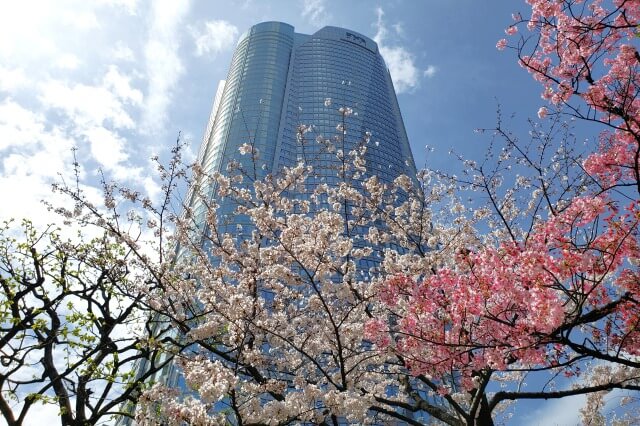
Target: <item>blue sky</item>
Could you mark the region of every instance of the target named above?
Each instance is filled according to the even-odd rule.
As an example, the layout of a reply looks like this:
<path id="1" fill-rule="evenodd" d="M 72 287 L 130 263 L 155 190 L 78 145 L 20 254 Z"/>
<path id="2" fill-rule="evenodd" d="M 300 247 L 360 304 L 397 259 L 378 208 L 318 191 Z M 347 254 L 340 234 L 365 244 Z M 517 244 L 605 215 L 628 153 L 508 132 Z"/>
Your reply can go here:
<path id="1" fill-rule="evenodd" d="M 54 220 L 40 203 L 43 198 L 51 200 L 50 183 L 63 179 L 72 180 L 72 147 L 76 147 L 88 194 L 97 197 L 98 168 L 109 177 L 133 185 L 155 197 L 159 192 L 149 158 L 156 153 L 165 158 L 179 131 L 191 142 L 190 156 L 197 152 L 218 81 L 225 78 L 238 37 L 253 24 L 273 19 L 293 24 L 298 32 L 310 34 L 325 25 L 344 26 L 376 39 L 390 69 L 418 167 L 427 159 L 425 144 L 435 148 L 428 158 L 430 166 L 446 169 L 452 162 L 447 153 L 452 149 L 470 158 L 480 158 L 489 141 L 487 136 L 474 133 L 475 128 L 494 126 L 498 101 L 506 115 L 516 114 L 509 124 L 513 130 L 527 134 L 526 118 L 534 116 L 541 105 L 540 86 L 517 65 L 514 53 L 496 51 L 495 44 L 510 23 L 512 12 L 526 12 L 524 1 L 490 0 L 365 1 L 315 0 L 283 1 L 235 0 L 190 1 L 166 0 L 64 0 L 35 2 L 22 0 L 5 4 L 0 19 L 0 193 L 3 197 L 0 219 L 30 217 L 43 224 Z M 563 414 L 576 413 L 571 402 L 551 404 L 539 415 L 520 413 L 533 424 L 553 424 L 554 415 L 545 418 L 556 406 Z M 573 414 L 557 424 L 575 424 Z"/>

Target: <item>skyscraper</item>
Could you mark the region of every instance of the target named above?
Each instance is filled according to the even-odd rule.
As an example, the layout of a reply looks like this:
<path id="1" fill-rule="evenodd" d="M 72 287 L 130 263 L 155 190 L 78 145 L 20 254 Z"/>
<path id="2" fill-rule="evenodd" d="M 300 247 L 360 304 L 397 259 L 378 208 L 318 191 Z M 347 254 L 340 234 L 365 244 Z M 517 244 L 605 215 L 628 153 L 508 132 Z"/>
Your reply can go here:
<path id="1" fill-rule="evenodd" d="M 348 108 L 354 112 L 348 116 L 348 132 L 341 134 L 339 149 L 346 153 L 355 148 L 365 134 L 370 135 L 372 142 L 366 152 L 367 175 L 374 175 L 388 184 L 401 174 L 415 176 L 415 165 L 389 72 L 375 42 L 369 38 L 353 31 L 335 27 L 326 27 L 311 35 L 295 33 L 293 26 L 280 22 L 264 22 L 254 26 L 241 36 L 235 51 L 227 78 L 219 84 L 197 161 L 206 173 L 224 172 L 228 163 L 232 161 L 239 163 L 246 169 L 256 170 L 257 179 L 303 161 L 313 166 L 314 178 L 330 185 L 339 183 L 336 174 L 337 156 L 314 138 L 306 142 L 300 140 L 300 126 L 313 126 L 313 133 L 322 140 L 336 134 L 336 124 L 340 125 L 339 108 Z M 191 193 L 188 198 L 195 225 L 205 232 L 206 203 L 202 195 L 213 197 L 214 188 L 200 188 L 198 194 Z M 180 376 L 173 365 L 155 378 L 172 386 L 181 386 Z M 240 155 L 240 147 L 247 143 L 260 152 L 257 167 L 252 156 Z M 219 200 L 219 215 L 233 215 L 234 205 Z M 235 217 L 220 226 L 224 232 L 234 232 L 239 217 Z M 366 270 L 375 259 L 361 259 L 360 268 Z"/>
<path id="2" fill-rule="evenodd" d="M 291 166 L 302 160 L 310 162 L 318 175 L 325 178 L 329 184 L 335 177 L 335 155 L 327 155 L 317 143 L 300 144 L 296 137 L 300 124 L 313 125 L 314 134 L 329 136 L 336 133 L 338 118 L 336 111 L 341 106 L 352 108 L 354 113 L 349 119 L 349 131 L 344 140 L 344 152 L 350 151 L 365 132 L 370 132 L 375 143 L 368 151 L 365 158 L 369 174 L 375 174 L 386 183 L 391 181 L 400 174 L 415 175 L 415 166 L 390 75 L 374 40 L 353 31 L 335 27 L 326 27 L 311 35 L 295 33 L 293 26 L 279 22 L 265 22 L 256 25 L 241 36 L 235 51 L 227 79 L 220 83 L 198 159 L 206 172 L 223 172 L 228 162 L 234 159 L 248 168 L 251 157 L 239 155 L 239 147 L 245 143 L 250 143 L 259 150 L 262 164 L 258 171 L 259 175 L 274 172 L 285 166 Z M 197 222 L 203 222 L 204 207 L 194 199 Z"/>

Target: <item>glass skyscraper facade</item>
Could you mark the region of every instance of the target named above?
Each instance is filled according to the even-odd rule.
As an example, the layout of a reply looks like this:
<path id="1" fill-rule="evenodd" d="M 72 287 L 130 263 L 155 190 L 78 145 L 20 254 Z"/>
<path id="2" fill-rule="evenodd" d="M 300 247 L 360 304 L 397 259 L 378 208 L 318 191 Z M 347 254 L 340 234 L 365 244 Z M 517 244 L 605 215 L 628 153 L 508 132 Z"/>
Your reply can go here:
<path id="1" fill-rule="evenodd" d="M 340 133 L 338 148 L 345 153 L 357 147 L 366 133 L 371 137 L 365 156 L 367 171 L 360 179 L 375 175 L 383 182 L 389 183 L 402 174 L 415 177 L 416 169 L 389 72 L 375 42 L 362 34 L 342 28 L 325 27 L 311 35 L 295 33 L 293 26 L 279 22 L 264 22 L 254 26 L 241 36 L 235 51 L 227 78 L 219 84 L 198 156 L 198 162 L 206 173 L 225 172 L 228 163 L 234 160 L 247 170 L 256 170 L 256 179 L 303 161 L 313 166 L 314 176 L 308 184 L 324 183 L 337 184 L 339 180 L 336 170 L 340 162 L 335 153 L 316 141 L 316 137 L 330 138 Z M 198 193 L 191 192 L 188 196 L 194 223 L 201 232 L 205 232 L 206 208 L 202 196 L 213 197 L 214 188 L 200 188 Z M 224 214 L 233 215 L 235 205 L 219 199 L 220 231 L 233 233 L 242 218 L 236 216 L 225 222 Z M 174 365 L 168 365 L 154 380 L 182 388 L 184 382 Z M 253 164 L 253 156 L 240 154 L 239 149 L 246 142 L 259 151 L 259 164 Z M 314 127 L 305 140 L 300 141 L 299 132 L 302 125 Z M 360 259 L 360 268 L 366 271 L 379 259 Z M 337 111 L 342 107 L 351 108 L 354 112 L 346 117 Z M 335 130 L 344 119 L 347 133 Z M 119 423 L 128 424 L 124 419 Z"/>
<path id="2" fill-rule="evenodd" d="M 366 132 L 370 132 L 372 142 L 365 156 L 368 174 L 376 174 L 383 182 L 390 182 L 402 173 L 415 177 L 415 165 L 389 72 L 375 42 L 364 35 L 343 28 L 326 27 L 311 35 L 295 33 L 293 26 L 280 22 L 265 22 L 256 25 L 240 37 L 226 81 L 221 82 L 200 151 L 200 163 L 207 173 L 224 172 L 229 161 L 237 161 L 246 169 L 253 168 L 251 156 L 239 155 L 239 146 L 251 143 L 259 152 L 260 167 L 256 168 L 258 178 L 301 161 L 311 164 L 318 177 L 330 185 L 336 178 L 336 156 L 315 141 L 316 134 L 328 138 L 336 134 L 336 125 L 342 120 L 337 111 L 339 107 L 351 107 L 355 113 L 347 117 L 347 132 L 340 148 L 346 153 L 353 149 Z M 194 210 L 196 223 L 204 223 L 204 205 L 194 196 L 190 204 Z M 298 130 L 300 125 L 314 126 L 312 134 L 306 143 L 299 143 Z"/>

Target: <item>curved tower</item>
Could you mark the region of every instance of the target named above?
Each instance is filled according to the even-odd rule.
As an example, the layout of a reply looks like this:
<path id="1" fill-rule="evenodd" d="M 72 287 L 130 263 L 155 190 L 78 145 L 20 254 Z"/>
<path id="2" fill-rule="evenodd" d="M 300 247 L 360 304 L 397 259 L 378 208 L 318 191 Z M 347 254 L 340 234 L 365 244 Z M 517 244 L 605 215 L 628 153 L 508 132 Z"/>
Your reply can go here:
<path id="1" fill-rule="evenodd" d="M 257 178 L 304 160 L 313 166 L 318 176 L 330 184 L 335 178 L 336 155 L 327 152 L 315 139 L 316 135 L 328 138 L 336 134 L 336 125 L 342 120 L 337 110 L 342 106 L 354 109 L 354 114 L 346 118 L 348 131 L 338 148 L 348 152 L 361 140 L 365 132 L 370 132 L 372 141 L 366 155 L 368 174 L 376 174 L 383 182 L 390 182 L 402 173 L 415 177 L 415 166 L 390 75 L 376 43 L 371 39 L 354 31 L 335 27 L 325 27 L 311 35 L 295 33 L 293 26 L 280 22 L 263 22 L 252 27 L 239 38 L 226 81 L 221 82 L 200 151 L 200 163 L 207 173 L 224 172 L 229 161 L 236 161 L 246 168 L 253 168 L 251 156 L 240 156 L 239 147 L 248 142 L 259 150 L 261 164 L 256 168 Z M 298 128 L 301 124 L 314 126 L 309 140 L 301 144 L 297 138 Z M 194 196 L 191 201 L 197 223 L 204 223 L 204 208 Z M 222 213 L 231 213 L 222 205 Z M 214 194 L 210 188 L 206 193 Z"/>

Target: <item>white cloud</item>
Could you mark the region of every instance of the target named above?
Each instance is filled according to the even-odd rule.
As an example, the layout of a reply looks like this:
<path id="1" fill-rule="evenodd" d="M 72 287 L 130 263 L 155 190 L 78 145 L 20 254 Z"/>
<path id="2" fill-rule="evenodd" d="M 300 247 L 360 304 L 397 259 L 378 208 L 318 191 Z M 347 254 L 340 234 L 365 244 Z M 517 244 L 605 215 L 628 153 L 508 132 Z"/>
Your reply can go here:
<path id="1" fill-rule="evenodd" d="M 380 51 L 388 66 L 397 93 L 402 93 L 409 92 L 419 85 L 419 73 L 417 68 L 414 63 L 414 57 L 408 51 L 401 47 L 394 47 L 390 48 L 385 46 L 381 46 Z"/>
<path id="2" fill-rule="evenodd" d="M 63 113 L 69 120 L 65 122 L 67 133 L 88 144 L 90 154 L 102 168 L 114 174 L 117 179 L 138 179 L 141 175 L 141 169 L 125 163 L 129 158 L 126 141 L 120 131 L 135 129 L 135 123 L 130 113 L 132 106 L 143 105 L 143 94 L 131 86 L 130 77 L 121 73 L 115 65 L 111 65 L 98 86 L 77 84 L 70 86 L 60 81 L 50 80 L 42 84 L 40 100 L 45 107 Z"/>
<path id="3" fill-rule="evenodd" d="M 407 49 L 402 46 L 397 45 L 393 46 L 387 45 L 389 36 L 387 28 L 383 20 L 384 11 L 379 6 L 376 10 L 377 16 L 377 21 L 375 25 L 377 30 L 374 39 L 378 45 L 380 52 L 384 59 L 388 67 L 397 93 L 401 93 L 410 92 L 418 86 L 420 81 L 421 75 L 415 63 L 415 58 Z M 398 27 L 395 31 L 400 31 L 402 27 Z"/>
<path id="4" fill-rule="evenodd" d="M 195 28 L 191 28 L 191 33 L 194 38 L 196 46 L 196 55 L 201 56 L 209 54 L 215 55 L 225 50 L 232 48 L 233 44 L 237 37 L 239 32 L 237 27 L 226 21 L 222 20 L 205 21 L 203 30 L 198 30 Z"/>
<path id="5" fill-rule="evenodd" d="M 13 2 L 3 2 L 2 12 L 0 16 L 0 57 L 4 56 L 13 63 L 25 60 L 39 60 L 45 58 L 57 57 L 59 53 L 58 47 L 68 47 L 79 40 L 78 36 L 93 32 L 102 26 L 100 20 L 104 15 L 100 9 L 101 5 L 94 1 L 74 0 L 59 0 L 52 2 L 33 0 L 22 0 Z M 94 42 L 93 37 L 89 42 Z"/>
<path id="6" fill-rule="evenodd" d="M 116 66 L 111 65 L 103 80 L 103 85 L 114 93 L 120 99 L 133 105 L 137 105 L 141 104 L 143 100 L 143 96 L 141 91 L 132 87 L 130 81 L 130 77 L 121 73 Z"/>
<path id="7" fill-rule="evenodd" d="M 113 7 L 119 7 L 124 9 L 128 14 L 132 15 L 136 15 L 138 7 L 139 0 L 99 0 L 99 3 Z"/>
<path id="8" fill-rule="evenodd" d="M 429 78 L 433 77 L 436 73 L 437 72 L 437 68 L 433 65 L 428 65 L 426 69 L 423 71 L 423 75 L 428 78 Z"/>
<path id="9" fill-rule="evenodd" d="M 177 54 L 180 43 L 180 31 L 183 25 L 183 20 L 189 9 L 188 1 L 159 0 L 152 3 L 151 23 L 144 51 L 148 84 L 144 115 L 141 129 L 147 133 L 156 134 L 163 130 L 167 118 L 166 111 L 172 100 L 175 88 L 180 77 L 184 73 L 184 68 L 180 59 Z"/>
<path id="10" fill-rule="evenodd" d="M 72 161 L 71 149 L 74 145 L 73 139 L 69 138 L 62 129 L 54 125 L 49 125 L 44 115 L 30 111 L 19 104 L 9 99 L 0 103 L 0 187 L 0 191 L 5 201 L 0 212 L 0 219 L 29 217 L 40 225 L 56 221 L 57 216 L 45 213 L 40 200 L 53 200 L 50 184 L 61 176 L 70 178 L 70 165 Z M 64 201 L 58 197 L 55 202 L 61 206 Z"/>
<path id="11" fill-rule="evenodd" d="M 116 133 L 103 127 L 96 126 L 84 130 L 82 132 L 89 142 L 91 153 L 96 161 L 106 169 L 111 170 L 118 166 L 121 162 L 126 160 L 127 156 L 124 150 L 126 141 Z"/>
<path id="12" fill-rule="evenodd" d="M 2 163 L 3 171 L 6 177 L 10 177 L 14 179 L 14 183 L 19 183 L 13 187 L 19 195 L 14 200 L 24 201 L 26 193 L 32 198 L 33 192 L 29 191 L 25 191 L 24 184 L 30 182 L 32 177 L 36 180 L 44 182 L 48 181 L 51 182 L 71 163 L 66 161 L 70 158 L 73 141 L 64 137 L 62 133 L 46 135 L 42 134 L 38 144 L 38 149 L 27 151 L 22 150 L 4 156 Z M 58 146 L 52 147 L 49 143 L 54 143 Z"/>
<path id="13" fill-rule="evenodd" d="M 303 5 L 302 16 L 313 25 L 317 27 L 321 27 L 325 25 L 332 20 L 332 16 L 327 10 L 326 4 L 326 0 L 303 0 Z"/>
<path id="14" fill-rule="evenodd" d="M 44 117 L 40 114 L 38 114 L 24 108 L 20 105 L 9 98 L 4 100 L 0 106 L 0 152 L 15 147 L 27 148 L 33 144 L 37 143 L 39 134 L 44 131 Z"/>
<path id="15" fill-rule="evenodd" d="M 521 411 L 517 417 L 524 426 L 557 425 L 559 426 L 584 424 L 584 420 L 581 415 L 580 410 L 586 406 L 587 402 L 587 395 L 576 395 L 563 398 L 538 401 L 538 408 L 533 410 L 529 408 L 527 411 Z M 630 415 L 633 419 L 633 413 L 637 408 L 637 403 L 633 403 L 620 410 L 623 400 L 631 391 L 619 389 L 614 389 L 604 393 L 604 405 L 600 407 L 599 411 L 607 419 L 611 420 L 617 417 L 619 421 Z M 588 376 L 571 382 L 579 387 L 589 381 Z M 623 421 L 619 424 L 628 424 Z M 598 364 L 606 364 L 603 362 L 598 362 Z M 516 415 L 518 409 L 516 404 Z"/>
<path id="16" fill-rule="evenodd" d="M 160 184 L 150 176 L 147 176 L 143 178 L 142 182 L 146 195 L 155 203 L 159 201 L 162 193 L 162 189 Z"/>
<path id="17" fill-rule="evenodd" d="M 43 2 L 39 6 L 27 1 L 7 2 L 3 5 L 3 11 L 0 15 L 0 55 L 13 63 L 20 62 L 21 59 L 45 56 L 55 56 L 56 47 L 51 37 L 51 23 L 47 20 L 54 16 L 59 16 L 56 12 L 56 6 L 52 3 Z"/>
<path id="18" fill-rule="evenodd" d="M 115 19 L 126 14 L 135 15 L 142 6 L 138 0 L 60 0 L 54 3 L 25 0 L 8 4 L 0 15 L 0 192 L 6 201 L 0 211 L 0 219 L 30 217 L 40 225 L 61 221 L 57 215 L 46 211 L 40 200 L 47 200 L 57 206 L 67 204 L 69 198 L 51 193 L 51 184 L 63 179 L 70 183 L 74 181 L 72 148 L 77 148 L 77 159 L 87 172 L 80 172 L 87 185 L 84 193 L 98 194 L 99 190 L 93 171 L 97 166 L 106 171 L 107 179 L 112 179 L 141 188 L 157 196 L 159 189 L 150 177 L 155 174 L 139 153 L 147 152 L 149 140 L 138 129 L 142 116 L 151 129 L 156 123 L 160 127 L 184 69 L 177 54 L 180 47 L 180 37 L 190 37 L 184 30 L 188 4 L 183 1 L 151 2 L 148 15 L 128 17 L 122 22 Z M 129 23 L 135 24 L 134 37 L 140 31 L 143 37 L 140 42 L 132 38 Z M 136 69 L 138 63 L 143 63 L 142 69 Z"/>
<path id="19" fill-rule="evenodd" d="M 60 8 L 60 21 L 66 26 L 70 26 L 82 30 L 92 30 L 100 26 L 98 19 L 94 10 L 83 10 L 80 8 Z"/>
<path id="20" fill-rule="evenodd" d="M 566 425 L 579 425 L 581 422 L 579 410 L 584 406 L 587 398 L 583 395 L 578 395 L 560 399 L 545 401 L 542 407 L 526 414 L 521 418 L 521 422 L 526 426 L 555 425 L 563 426 Z"/>
<path id="21" fill-rule="evenodd" d="M 403 24 L 399 23 L 397 23 L 392 25 L 393 28 L 397 35 L 398 34 L 400 36 L 404 36 L 404 28 Z"/>
<path id="22" fill-rule="evenodd" d="M 80 59 L 75 55 L 70 53 L 66 53 L 59 56 L 55 62 L 55 66 L 60 69 L 73 70 L 77 69 L 80 64 Z"/>
<path id="23" fill-rule="evenodd" d="M 0 91 L 8 92 L 12 93 L 18 89 L 25 87 L 29 81 L 24 71 L 20 68 L 14 68 L 12 69 L 4 67 L 0 65 Z"/>
<path id="24" fill-rule="evenodd" d="M 29 408 L 28 414 L 25 419 L 25 424 L 54 424 L 59 422 L 60 416 L 60 409 L 58 405 L 52 404 L 48 404 L 36 403 Z"/>
<path id="25" fill-rule="evenodd" d="M 75 126 L 84 127 L 100 126 L 108 124 L 117 129 L 133 129 L 135 125 L 126 105 L 138 105 L 142 103 L 142 93 L 138 90 L 131 87 L 129 77 L 120 73 L 116 66 L 111 65 L 104 76 L 100 85 L 93 86 L 79 83 L 70 86 L 65 82 L 50 79 L 39 84 L 40 94 L 39 99 L 45 107 L 62 111 L 70 118 Z"/>
<path id="26" fill-rule="evenodd" d="M 122 100 L 114 93 L 106 87 L 78 84 L 71 86 L 57 80 L 50 80 L 41 84 L 41 93 L 40 100 L 46 107 L 62 111 L 71 119 L 76 126 L 85 127 L 96 125 L 111 124 L 114 128 L 129 129 L 134 127 L 134 121 L 126 110 Z"/>
<path id="27" fill-rule="evenodd" d="M 112 50 L 111 48 L 111 55 L 113 59 L 130 62 L 135 60 L 135 56 L 133 50 L 127 46 L 120 40 Z"/>

